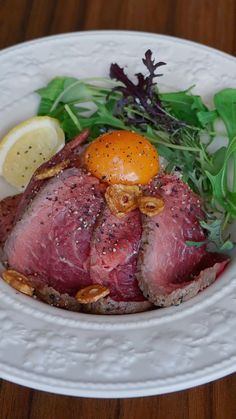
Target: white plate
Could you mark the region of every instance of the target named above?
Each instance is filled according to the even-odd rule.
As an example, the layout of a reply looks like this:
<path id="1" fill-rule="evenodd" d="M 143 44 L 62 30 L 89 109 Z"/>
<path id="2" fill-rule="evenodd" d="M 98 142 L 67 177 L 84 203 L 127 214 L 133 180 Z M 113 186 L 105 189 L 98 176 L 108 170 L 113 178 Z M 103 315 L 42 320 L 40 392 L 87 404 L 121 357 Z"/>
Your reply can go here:
<path id="1" fill-rule="evenodd" d="M 179 306 L 135 315 L 121 316 L 99 316 L 71 313 L 51 307 L 17 293 L 0 280 L 0 373 L 2 378 L 35 388 L 63 394 L 93 397 L 126 397 L 150 395 L 179 390 L 207 382 L 223 376 L 236 370 L 236 267 L 233 261 L 227 270 L 215 284 L 190 301 Z M 151 48 L 156 58 L 168 63 L 165 69 L 165 76 L 159 80 L 161 89 L 171 88 L 184 89 L 196 83 L 195 91 L 201 94 L 208 101 L 216 91 L 224 87 L 236 87 L 236 62 L 235 58 L 204 46 L 167 36 L 132 32 L 103 31 L 77 33 L 51 37 L 30 42 L 2 51 L 0 55 L 0 83 L 1 101 L 0 105 L 1 135 L 18 122 L 34 114 L 37 108 L 38 98 L 34 91 L 56 75 L 91 76 L 108 76 L 109 64 L 117 61 L 122 65 L 127 65 L 127 71 L 131 74 L 144 70 L 141 60 L 146 49 Z M 2 196 L 10 192 L 2 183 Z"/>

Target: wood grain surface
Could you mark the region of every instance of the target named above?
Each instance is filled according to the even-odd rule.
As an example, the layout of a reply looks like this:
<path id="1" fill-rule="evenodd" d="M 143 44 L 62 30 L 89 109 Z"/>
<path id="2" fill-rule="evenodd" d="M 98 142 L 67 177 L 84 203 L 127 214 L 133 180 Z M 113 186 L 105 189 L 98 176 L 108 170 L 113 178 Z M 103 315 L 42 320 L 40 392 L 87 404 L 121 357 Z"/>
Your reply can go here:
<path id="1" fill-rule="evenodd" d="M 189 39 L 212 46 L 232 54 L 236 56 L 236 0 L 86 0 L 0 0 L 0 49 L 27 40 L 53 34 L 80 30 L 103 29 L 123 29 L 138 30 L 173 35 Z M 0 419 L 157 419 L 236 419 L 236 374 L 225 378 L 209 384 L 188 390 L 167 395 L 133 399 L 119 400 L 97 400 L 60 396 L 33 390 L 9 383 L 3 380 L 0 381 Z"/>

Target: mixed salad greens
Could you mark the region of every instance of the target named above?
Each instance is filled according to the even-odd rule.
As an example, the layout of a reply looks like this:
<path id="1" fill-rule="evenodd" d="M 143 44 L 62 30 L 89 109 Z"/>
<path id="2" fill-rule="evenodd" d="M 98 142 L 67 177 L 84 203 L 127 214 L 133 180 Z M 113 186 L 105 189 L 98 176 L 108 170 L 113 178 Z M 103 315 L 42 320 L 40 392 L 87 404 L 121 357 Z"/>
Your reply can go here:
<path id="1" fill-rule="evenodd" d="M 152 57 L 152 52 L 147 50 L 143 62 L 147 70 L 147 75 L 136 73 L 137 83 L 132 82 L 118 64 L 110 64 L 110 79 L 95 78 L 91 79 L 78 79 L 71 77 L 57 77 L 50 81 L 47 86 L 38 90 L 41 100 L 37 115 L 46 115 L 57 118 L 65 132 L 67 141 L 73 138 L 84 128 L 91 128 L 90 140 L 111 129 L 132 130 L 145 136 L 157 147 L 159 155 L 166 160 L 166 171 L 170 173 L 177 170 L 181 173 L 183 181 L 187 182 L 192 189 L 202 197 L 206 216 L 204 220 L 199 221 L 208 234 L 208 243 L 213 243 L 218 250 L 229 250 L 233 248 L 233 244 L 226 233 L 228 224 L 236 218 L 236 89 L 228 88 L 217 92 L 214 97 L 214 105 L 215 109 L 211 110 L 206 106 L 200 96 L 192 94 L 192 87 L 186 90 L 167 93 L 160 92 L 155 78 L 160 77 L 159 68 L 166 64 L 162 62 L 156 62 Z M 220 117 L 226 127 L 228 139 L 226 145 L 218 145 L 213 152 L 212 145 L 218 135 L 213 126 Z M 192 246 L 201 246 L 203 242 L 187 242 Z"/>

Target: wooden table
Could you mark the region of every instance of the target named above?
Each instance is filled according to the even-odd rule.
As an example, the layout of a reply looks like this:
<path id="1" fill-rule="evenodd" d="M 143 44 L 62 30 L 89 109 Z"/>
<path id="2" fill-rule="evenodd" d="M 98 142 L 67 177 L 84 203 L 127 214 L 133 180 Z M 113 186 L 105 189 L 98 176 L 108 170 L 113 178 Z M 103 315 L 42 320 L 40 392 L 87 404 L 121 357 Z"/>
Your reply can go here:
<path id="1" fill-rule="evenodd" d="M 215 47 L 232 54 L 236 55 L 236 0 L 100 0 L 0 0 L 0 49 L 23 41 L 47 35 L 72 31 L 95 29 L 125 29 L 146 31 L 173 35 L 189 39 Z M 189 390 L 167 395 L 135 399 L 119 400 L 99 400 L 76 398 L 54 395 L 29 389 L 0 380 L 0 419 L 151 419 L 236 419 L 236 374 L 206 385 Z"/>

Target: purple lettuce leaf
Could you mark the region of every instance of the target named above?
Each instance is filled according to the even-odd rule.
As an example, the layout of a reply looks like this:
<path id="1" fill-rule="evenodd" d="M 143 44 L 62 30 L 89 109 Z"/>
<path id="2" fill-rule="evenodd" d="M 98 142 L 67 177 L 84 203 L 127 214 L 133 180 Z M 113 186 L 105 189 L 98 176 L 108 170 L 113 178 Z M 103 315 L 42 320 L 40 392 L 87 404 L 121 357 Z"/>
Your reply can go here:
<path id="1" fill-rule="evenodd" d="M 156 83 L 155 79 L 163 75 L 155 72 L 159 68 L 167 63 L 161 62 L 154 63 L 155 61 L 152 57 L 152 52 L 150 49 L 146 51 L 145 56 L 142 60 L 148 71 L 147 76 L 140 73 L 135 74 L 137 80 L 137 84 L 133 83 L 125 73 L 123 68 L 122 68 L 116 63 L 110 65 L 110 77 L 122 83 L 124 85 L 115 87 L 114 90 L 121 93 L 121 97 L 118 101 L 115 107 L 114 112 L 115 115 L 121 118 L 129 125 L 139 125 L 140 127 L 145 129 L 147 124 L 152 125 L 151 120 L 155 120 L 154 124 L 156 128 L 160 127 L 169 132 L 175 131 L 182 124 L 166 112 L 156 89 Z"/>

